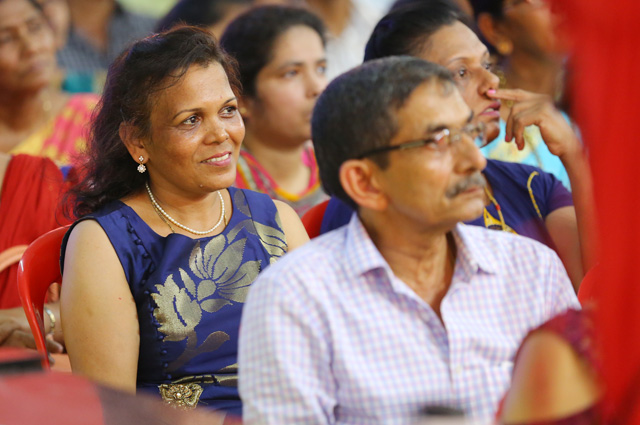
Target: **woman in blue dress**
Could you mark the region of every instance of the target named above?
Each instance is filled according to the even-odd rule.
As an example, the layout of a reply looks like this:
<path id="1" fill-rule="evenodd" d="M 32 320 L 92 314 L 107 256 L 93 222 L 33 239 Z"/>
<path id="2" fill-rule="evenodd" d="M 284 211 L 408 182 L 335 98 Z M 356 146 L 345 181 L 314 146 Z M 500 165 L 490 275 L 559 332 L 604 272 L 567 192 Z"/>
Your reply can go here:
<path id="1" fill-rule="evenodd" d="M 241 404 L 237 389 L 237 338 L 243 304 L 251 283 L 262 269 L 308 239 L 297 215 L 289 206 L 258 193 L 231 188 L 236 176 L 236 163 L 245 128 L 237 106 L 238 85 L 234 66 L 209 33 L 192 27 L 182 27 L 138 41 L 118 58 L 110 68 L 105 88 L 92 128 L 83 180 L 75 189 L 75 212 L 81 219 L 72 226 L 62 247 L 63 282 L 62 307 L 65 337 L 73 371 L 110 386 L 135 393 L 137 388 L 159 394 L 166 402 L 185 407 L 201 405 L 240 416 Z"/>

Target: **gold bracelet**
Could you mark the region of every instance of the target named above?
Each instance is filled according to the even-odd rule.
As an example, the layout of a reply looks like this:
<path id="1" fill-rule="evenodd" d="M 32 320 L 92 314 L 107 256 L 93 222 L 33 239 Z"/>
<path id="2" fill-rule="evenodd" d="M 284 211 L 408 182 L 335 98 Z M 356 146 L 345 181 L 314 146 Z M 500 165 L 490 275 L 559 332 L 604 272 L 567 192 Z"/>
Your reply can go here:
<path id="1" fill-rule="evenodd" d="M 45 306 L 44 308 L 44 312 L 49 316 L 50 322 L 50 327 L 49 331 L 46 335 L 53 335 L 55 330 L 56 320 L 55 316 L 51 310 L 49 308 Z"/>

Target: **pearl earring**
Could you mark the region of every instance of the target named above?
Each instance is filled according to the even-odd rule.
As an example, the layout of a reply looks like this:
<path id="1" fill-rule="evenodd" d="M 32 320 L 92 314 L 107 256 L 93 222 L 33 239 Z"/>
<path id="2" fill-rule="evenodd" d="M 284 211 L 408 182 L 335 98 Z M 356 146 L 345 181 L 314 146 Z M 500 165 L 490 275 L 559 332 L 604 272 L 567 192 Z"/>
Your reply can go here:
<path id="1" fill-rule="evenodd" d="M 143 162 L 144 160 L 144 158 L 141 154 L 138 159 L 140 163 L 137 168 L 138 172 L 142 174 L 143 173 L 146 171 L 146 167 Z"/>

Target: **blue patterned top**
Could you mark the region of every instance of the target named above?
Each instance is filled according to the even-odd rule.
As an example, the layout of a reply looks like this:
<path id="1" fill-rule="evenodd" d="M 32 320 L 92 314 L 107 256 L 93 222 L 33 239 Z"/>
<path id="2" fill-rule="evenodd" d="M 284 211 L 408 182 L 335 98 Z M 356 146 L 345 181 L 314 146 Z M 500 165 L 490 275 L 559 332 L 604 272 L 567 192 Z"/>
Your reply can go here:
<path id="1" fill-rule="evenodd" d="M 179 234 L 173 234 L 163 237 L 154 232 L 130 207 L 119 201 L 113 202 L 98 212 L 82 219 L 94 219 L 102 226 L 117 253 L 136 303 L 140 329 L 140 347 L 137 382 L 138 388 L 160 394 L 166 402 L 186 407 L 204 406 L 238 415 L 242 412 L 237 386 L 237 346 L 240 318 L 248 290 L 260 271 L 283 255 L 288 249 L 275 204 L 268 196 L 251 191 L 228 188 L 233 204 L 233 211 L 230 221 L 222 233 L 214 236 L 195 239 Z M 61 249 L 65 254 L 66 238 Z"/>

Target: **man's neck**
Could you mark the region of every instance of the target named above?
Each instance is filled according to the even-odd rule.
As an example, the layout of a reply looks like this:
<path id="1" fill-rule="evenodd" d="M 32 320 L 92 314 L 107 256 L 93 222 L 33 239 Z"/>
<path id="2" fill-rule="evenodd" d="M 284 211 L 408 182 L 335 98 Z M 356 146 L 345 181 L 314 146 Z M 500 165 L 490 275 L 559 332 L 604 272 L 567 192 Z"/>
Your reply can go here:
<path id="1" fill-rule="evenodd" d="M 302 193 L 308 186 L 310 175 L 310 169 L 301 161 L 302 155 L 305 145 L 301 144 L 296 146 L 274 146 L 262 143 L 253 135 L 248 130 L 244 142 L 244 146 L 267 172 L 280 188 L 290 193 L 297 194 Z"/>
<path id="2" fill-rule="evenodd" d="M 101 50 L 106 50 L 108 43 L 108 36 L 109 24 L 116 7 L 115 0 L 68 0 L 71 14 L 71 21 L 76 31 L 85 37 L 97 48 Z"/>
<path id="3" fill-rule="evenodd" d="M 450 286 L 456 259 L 456 248 L 452 233 L 444 229 L 424 230 L 418 231 L 410 226 L 402 226 L 403 220 L 392 219 L 378 214 L 373 215 L 365 211 L 360 211 L 362 222 L 376 247 L 387 262 L 396 276 L 406 284 L 419 296 L 429 304 L 441 320 L 440 305 Z"/>
<path id="4" fill-rule="evenodd" d="M 308 7 L 321 18 L 330 33 L 335 37 L 339 37 L 347 26 L 351 16 L 352 0 L 307 0 Z"/>

